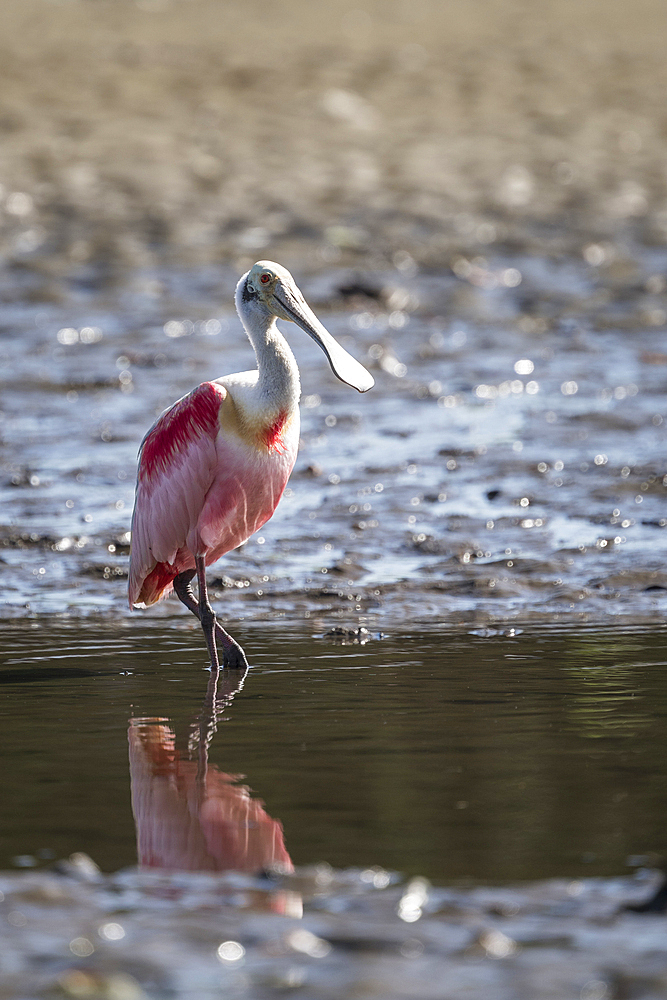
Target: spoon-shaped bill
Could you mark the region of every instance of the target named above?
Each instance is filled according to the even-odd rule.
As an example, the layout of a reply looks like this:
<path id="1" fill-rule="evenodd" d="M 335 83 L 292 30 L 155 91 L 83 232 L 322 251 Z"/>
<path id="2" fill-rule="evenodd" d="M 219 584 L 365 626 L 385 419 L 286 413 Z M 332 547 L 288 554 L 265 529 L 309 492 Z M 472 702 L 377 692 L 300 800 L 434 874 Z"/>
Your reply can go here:
<path id="1" fill-rule="evenodd" d="M 342 381 L 361 392 L 365 392 L 374 386 L 374 379 L 366 369 L 336 341 L 314 314 L 296 286 L 281 282 L 274 294 L 277 301 L 284 311 L 287 318 L 296 324 L 310 336 L 321 348 L 327 357 L 334 374 Z"/>

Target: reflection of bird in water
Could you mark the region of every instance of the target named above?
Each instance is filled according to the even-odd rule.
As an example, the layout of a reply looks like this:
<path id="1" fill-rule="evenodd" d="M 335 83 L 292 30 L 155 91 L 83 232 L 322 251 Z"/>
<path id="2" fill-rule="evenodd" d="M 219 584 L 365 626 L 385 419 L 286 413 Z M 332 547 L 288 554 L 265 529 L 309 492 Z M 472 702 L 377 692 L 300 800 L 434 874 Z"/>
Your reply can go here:
<path id="1" fill-rule="evenodd" d="M 236 292 L 236 308 L 256 354 L 257 370 L 225 376 L 212 382 L 205 382 L 164 412 L 148 433 L 141 445 L 135 508 L 133 517 L 128 596 L 132 606 L 150 606 L 173 589 L 184 605 L 200 619 L 208 647 L 213 671 L 219 669 L 216 636 L 223 646 L 223 666 L 246 668 L 244 651 L 217 621 L 208 599 L 204 568 L 244 542 L 271 517 L 283 492 L 296 458 L 299 436 L 300 375 L 293 354 L 276 325 L 276 318 L 295 322 L 319 344 L 338 378 L 362 392 L 372 388 L 374 378 L 331 337 L 309 308 L 288 270 L 276 264 L 261 260 L 240 280 Z M 195 598 L 190 582 L 197 576 L 200 601 Z"/>
<path id="2" fill-rule="evenodd" d="M 293 871 L 293 866 L 285 847 L 281 823 L 268 816 L 260 800 L 252 798 L 247 787 L 236 783 L 238 776 L 223 773 L 208 763 L 208 747 L 216 726 L 216 719 L 243 682 L 233 674 L 221 701 L 216 700 L 216 674 L 209 682 L 206 702 L 191 743 L 199 752 L 194 760 L 185 759 L 175 746 L 175 735 L 165 719 L 132 719 L 129 730 L 129 745 L 132 803 L 136 826 L 139 866 L 171 870 L 238 871 L 254 873 L 277 867 L 282 871 Z"/>

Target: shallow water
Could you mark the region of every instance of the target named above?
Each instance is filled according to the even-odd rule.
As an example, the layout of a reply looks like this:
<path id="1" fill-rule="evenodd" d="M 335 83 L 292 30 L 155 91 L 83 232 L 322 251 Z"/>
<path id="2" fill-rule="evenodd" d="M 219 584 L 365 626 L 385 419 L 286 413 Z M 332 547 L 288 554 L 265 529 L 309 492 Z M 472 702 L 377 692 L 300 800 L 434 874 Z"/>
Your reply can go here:
<path id="1" fill-rule="evenodd" d="M 528 626 L 500 631 L 464 628 L 415 632 L 399 631 L 361 645 L 334 645 L 334 639 L 291 628 L 239 628 L 252 668 L 231 702 L 236 681 L 221 680 L 217 732 L 209 732 L 205 804 L 193 805 L 201 746 L 199 731 L 208 676 L 198 631 L 172 625 L 46 621 L 8 624 L 1 639 L 2 729 L 6 763 L 1 777 L 0 865 L 33 865 L 83 849 L 108 872 L 137 862 L 135 833 L 140 832 L 142 861 L 150 866 L 256 871 L 273 863 L 304 865 L 325 860 L 338 868 L 377 866 L 428 877 L 438 883 L 471 880 L 476 883 L 623 873 L 627 864 L 642 865 L 664 852 L 664 796 L 666 782 L 667 634 L 663 628 Z M 236 830 L 247 836 L 249 807 L 254 839 L 243 855 Z M 128 760 L 128 726 L 133 744 L 131 781 Z"/>

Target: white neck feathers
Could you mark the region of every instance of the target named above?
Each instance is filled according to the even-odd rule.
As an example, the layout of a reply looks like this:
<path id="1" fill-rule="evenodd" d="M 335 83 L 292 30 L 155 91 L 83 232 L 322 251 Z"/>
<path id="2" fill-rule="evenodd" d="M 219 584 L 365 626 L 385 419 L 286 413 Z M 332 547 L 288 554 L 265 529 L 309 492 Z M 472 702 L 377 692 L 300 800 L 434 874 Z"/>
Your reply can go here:
<path id="1" fill-rule="evenodd" d="M 286 340 L 277 327 L 275 316 L 271 314 L 264 304 L 254 299 L 246 299 L 243 294 L 243 278 L 236 290 L 236 308 L 255 353 L 259 375 L 257 385 L 258 403 L 268 410 L 285 411 L 290 412 L 297 407 L 300 396 L 300 378 L 295 358 Z"/>

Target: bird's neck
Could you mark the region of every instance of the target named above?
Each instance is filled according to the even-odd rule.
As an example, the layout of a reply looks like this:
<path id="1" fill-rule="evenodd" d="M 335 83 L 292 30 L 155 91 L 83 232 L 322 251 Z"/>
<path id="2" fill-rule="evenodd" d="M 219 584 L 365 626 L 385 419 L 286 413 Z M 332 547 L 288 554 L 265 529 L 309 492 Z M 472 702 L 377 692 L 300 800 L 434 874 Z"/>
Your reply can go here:
<path id="1" fill-rule="evenodd" d="M 278 329 L 273 316 L 267 316 L 265 322 L 249 324 L 246 329 L 257 359 L 258 373 L 257 392 L 263 406 L 272 408 L 285 413 L 291 413 L 298 405 L 300 394 L 300 381 L 298 368 L 293 354 L 287 342 Z"/>

